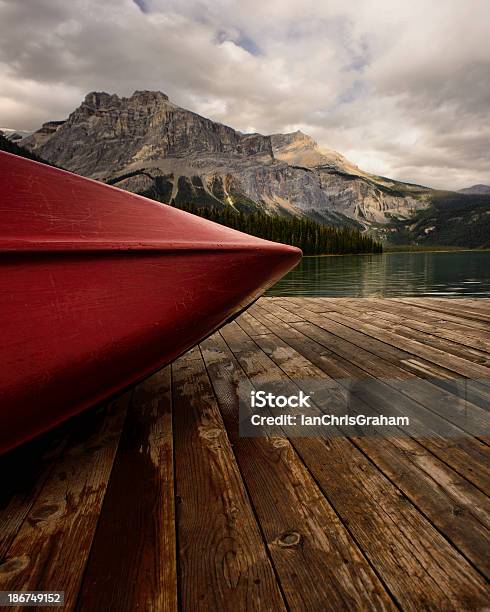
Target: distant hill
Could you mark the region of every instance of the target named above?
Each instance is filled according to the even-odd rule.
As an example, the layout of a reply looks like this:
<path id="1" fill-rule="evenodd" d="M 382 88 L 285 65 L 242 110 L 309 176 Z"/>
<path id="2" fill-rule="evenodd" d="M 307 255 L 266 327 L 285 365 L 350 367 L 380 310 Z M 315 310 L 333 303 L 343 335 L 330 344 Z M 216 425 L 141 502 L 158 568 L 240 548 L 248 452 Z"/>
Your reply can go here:
<path id="1" fill-rule="evenodd" d="M 461 189 L 460 188 L 459 193 L 468 194 L 490 194 L 490 185 L 479 184 L 466 188 Z"/>
<path id="2" fill-rule="evenodd" d="M 5 136 L 8 140 L 15 141 L 19 141 L 33 133 L 28 131 L 22 130 L 17 130 L 9 128 L 0 127 L 0 135 Z"/>
<path id="3" fill-rule="evenodd" d="M 48 163 L 48 165 L 53 165 L 43 159 L 37 155 L 35 153 L 31 152 L 5 137 L 4 135 L 0 134 L 0 150 L 15 154 L 29 159 L 43 163 Z"/>
<path id="4" fill-rule="evenodd" d="M 373 232 L 377 238 L 395 245 L 448 246 L 471 248 L 490 248 L 490 194 L 463 194 L 456 192 L 436 192 L 431 199 L 431 203 L 426 209 L 418 211 L 408 220 L 393 219 L 387 226 L 378 226 Z"/>

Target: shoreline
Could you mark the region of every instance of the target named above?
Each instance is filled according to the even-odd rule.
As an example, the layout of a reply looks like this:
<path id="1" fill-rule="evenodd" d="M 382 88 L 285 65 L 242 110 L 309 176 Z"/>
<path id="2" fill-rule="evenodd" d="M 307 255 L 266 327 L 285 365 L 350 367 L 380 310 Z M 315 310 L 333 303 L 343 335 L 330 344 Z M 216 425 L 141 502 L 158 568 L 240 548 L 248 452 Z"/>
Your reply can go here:
<path id="1" fill-rule="evenodd" d="M 341 253 L 337 254 L 333 253 L 327 253 L 319 255 L 303 255 L 303 259 L 307 258 L 326 257 L 342 257 L 353 256 L 382 255 L 400 253 L 409 253 L 413 254 L 424 253 L 450 253 L 473 252 L 490 252 L 490 249 L 484 248 L 479 249 L 459 248 L 439 247 L 441 248 L 427 249 L 424 248 L 411 250 L 407 248 L 407 250 L 401 250 L 393 249 L 385 250 L 381 253 Z"/>

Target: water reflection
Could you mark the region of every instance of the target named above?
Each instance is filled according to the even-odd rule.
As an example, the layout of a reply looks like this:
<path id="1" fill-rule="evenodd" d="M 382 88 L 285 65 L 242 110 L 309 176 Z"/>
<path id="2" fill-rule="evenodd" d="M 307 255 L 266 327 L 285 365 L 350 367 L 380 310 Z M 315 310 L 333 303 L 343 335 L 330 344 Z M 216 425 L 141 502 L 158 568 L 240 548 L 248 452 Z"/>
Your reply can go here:
<path id="1" fill-rule="evenodd" d="M 443 297 L 490 297 L 490 252 L 460 252 L 440 253 L 420 252 L 418 253 L 390 253 L 379 255 L 372 255 L 329 257 L 307 257 L 291 272 L 268 291 L 266 295 L 343 296 L 360 297 L 434 296 Z"/>

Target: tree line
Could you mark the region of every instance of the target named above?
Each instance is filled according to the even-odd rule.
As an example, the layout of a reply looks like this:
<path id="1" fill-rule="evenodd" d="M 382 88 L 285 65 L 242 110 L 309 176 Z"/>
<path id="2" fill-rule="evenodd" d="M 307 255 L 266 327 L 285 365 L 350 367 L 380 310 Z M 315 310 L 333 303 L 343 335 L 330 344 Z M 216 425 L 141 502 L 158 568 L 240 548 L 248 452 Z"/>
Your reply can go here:
<path id="1" fill-rule="evenodd" d="M 333 227 L 321 224 L 309 219 L 294 217 L 286 217 L 274 216 L 259 212 L 244 213 L 235 211 L 231 208 L 223 208 L 211 207 L 201 208 L 193 205 L 185 204 L 178 208 L 226 226 L 258 237 L 299 247 L 305 255 L 342 254 L 371 253 L 382 253 L 382 247 L 381 243 L 355 229 L 346 227 Z"/>

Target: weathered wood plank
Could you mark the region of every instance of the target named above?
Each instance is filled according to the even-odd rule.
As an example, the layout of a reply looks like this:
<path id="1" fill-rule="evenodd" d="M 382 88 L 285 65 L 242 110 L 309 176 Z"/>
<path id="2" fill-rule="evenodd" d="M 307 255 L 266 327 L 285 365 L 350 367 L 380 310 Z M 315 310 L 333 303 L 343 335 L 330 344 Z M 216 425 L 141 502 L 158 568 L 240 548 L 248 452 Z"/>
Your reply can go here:
<path id="1" fill-rule="evenodd" d="M 0 562 L 1 564 L 11 544 L 38 496 L 55 463 L 67 444 L 71 427 L 76 419 L 72 419 L 70 423 L 66 423 L 55 430 L 15 450 L 0 458 L 0 472 L 2 476 L 2 486 L 0 492 Z"/>
<path id="2" fill-rule="evenodd" d="M 0 590 L 57 590 L 65 592 L 65 608 L 69 610 L 74 607 L 112 467 L 129 400 L 129 392 L 113 402 L 110 406 L 97 412 L 85 414 L 82 423 L 47 479 L 0 566 Z"/>
<path id="3" fill-rule="evenodd" d="M 289 337 L 296 337 L 299 332 L 290 326 L 291 325 L 286 324 L 280 319 L 266 309 L 262 308 L 262 305 L 267 299 L 262 299 L 249 310 L 249 313 L 267 328 L 282 338 L 285 339 Z"/>
<path id="4" fill-rule="evenodd" d="M 370 299 L 376 307 L 380 309 L 393 311 L 399 316 L 420 322 L 425 322 L 442 329 L 464 334 L 474 339 L 482 338 L 488 340 L 490 336 L 490 330 L 486 328 L 485 324 L 479 324 L 475 321 L 468 320 L 450 315 L 440 311 L 432 311 L 428 303 L 425 308 L 393 299 Z"/>
<path id="5" fill-rule="evenodd" d="M 354 442 L 380 469 L 429 519 L 483 574 L 490 577 L 490 551 L 487 543 L 490 533 L 490 504 L 487 496 L 466 481 L 444 463 L 440 461 L 413 439 L 403 435 L 399 429 L 399 437 L 391 435 L 387 440 L 385 431 L 378 429 L 379 436 L 373 438 L 368 436 L 356 437 Z M 262 350 L 307 394 L 314 392 L 315 402 L 332 403 L 337 398 L 337 403 L 342 404 L 342 392 L 332 387 L 332 379 L 280 338 L 270 334 L 255 339 Z M 357 403 L 356 412 L 364 414 L 376 414 L 369 405 L 358 398 L 350 398 L 349 405 Z"/>
<path id="6" fill-rule="evenodd" d="M 464 378 L 464 388 L 465 398 L 469 401 L 487 409 L 490 401 L 490 381 L 488 377 L 489 368 L 467 362 L 424 344 L 400 337 L 390 332 L 362 322 L 330 310 L 324 313 L 315 313 L 303 307 L 303 315 L 306 320 L 327 331 L 347 340 L 353 344 L 367 350 L 376 359 L 382 358 L 388 363 L 392 363 L 399 368 L 428 379 L 435 384 L 454 392 L 459 395 L 462 382 L 456 380 Z M 408 354 L 403 349 L 412 350 L 412 354 Z M 479 374 L 475 380 L 471 375 Z M 462 374 L 462 370 L 466 370 L 466 374 Z M 290 323 L 293 327 L 298 324 Z M 454 365 L 455 359 L 459 362 Z M 474 372 L 477 367 L 479 372 Z"/>
<path id="7" fill-rule="evenodd" d="M 288 441 L 280 438 L 253 438 L 239 437 L 237 416 L 239 409 L 239 393 L 242 399 L 251 393 L 252 386 L 221 336 L 216 335 L 202 343 L 203 356 L 219 402 L 225 424 L 263 532 L 279 579 L 290 610 L 391 609 L 393 605 L 384 587 L 373 571 Z M 238 340 L 237 350 L 248 350 L 249 345 L 243 346 Z"/>
<path id="8" fill-rule="evenodd" d="M 139 609 L 159 611 L 177 610 L 177 586 L 175 526 L 171 392 L 171 372 L 168 366 L 136 387 L 124 427 L 79 597 L 78 606 L 79 610 L 104 611 L 108 610 L 129 611 Z"/>
<path id="9" fill-rule="evenodd" d="M 431 389 L 426 390 L 418 381 L 414 384 L 400 384 L 399 388 L 395 379 L 388 378 L 389 374 L 382 371 L 379 364 L 377 366 L 362 359 L 362 372 L 372 380 L 369 384 L 353 385 L 351 392 L 363 395 L 380 407 L 384 405 L 391 408 L 401 415 L 410 416 L 412 430 L 420 439 L 427 438 L 427 444 L 436 445 L 438 453 L 444 453 L 444 458 L 458 471 L 484 491 L 488 490 L 490 481 L 489 447 L 465 432 L 465 424 L 453 425 L 451 414 L 445 419 L 443 399 L 439 407 L 437 403 L 438 397 Z M 325 331 L 308 323 L 298 324 L 298 329 L 323 346 L 330 347 L 335 343 L 334 351 L 353 365 L 360 354 Z M 450 406 L 455 415 L 466 410 L 464 399 L 459 405 L 455 397 Z M 355 381 L 356 368 L 349 367 Z M 414 395 L 418 399 L 411 399 Z"/>
<path id="10" fill-rule="evenodd" d="M 481 319 L 476 317 L 467 316 L 464 310 L 457 309 L 450 307 L 449 300 L 442 305 L 439 304 L 431 299 L 430 305 L 427 303 L 427 299 L 415 298 L 393 298 L 394 301 L 399 301 L 404 304 L 408 304 L 431 312 L 440 313 L 444 319 L 457 322 L 464 321 L 465 325 L 481 328 L 488 331 L 490 328 L 489 322 L 490 318 Z"/>
<path id="11" fill-rule="evenodd" d="M 463 437 L 461 432 L 455 431 L 450 440 L 440 434 L 443 429 L 438 421 L 434 421 L 427 417 L 427 410 L 423 405 L 416 403 L 388 384 L 379 378 L 385 378 L 389 364 L 368 363 L 371 356 L 362 350 L 331 334 L 324 330 L 305 322 L 293 325 L 297 335 L 291 333 L 292 326 L 288 328 L 289 334 L 285 341 L 330 376 L 346 386 L 350 393 L 365 401 L 378 410 L 385 404 L 392 410 L 398 411 L 400 415 L 408 415 L 412 418 L 411 430 L 417 433 L 421 443 L 443 461 L 447 462 L 457 471 L 484 491 L 488 491 L 489 473 L 488 448 L 469 436 Z M 373 384 L 358 386 L 349 384 L 351 380 L 366 380 L 366 378 L 374 380 Z M 418 426 L 418 413 L 421 409 L 425 413 L 424 423 Z M 282 338 L 281 325 L 276 325 L 276 333 Z M 428 429 L 432 422 L 432 430 Z"/>
<path id="12" fill-rule="evenodd" d="M 428 381 L 421 380 L 413 371 L 413 360 L 408 358 L 396 347 L 391 347 L 382 341 L 371 338 L 365 330 L 358 331 L 354 317 L 344 318 L 336 317 L 338 311 L 332 311 L 328 313 L 316 314 L 305 309 L 305 318 L 312 323 L 329 334 L 330 346 L 345 349 L 341 356 L 349 358 L 349 351 L 353 361 L 362 361 L 362 368 L 366 370 L 369 365 L 369 373 L 388 382 L 392 379 L 411 380 L 419 380 L 418 384 L 403 391 L 409 396 L 429 407 L 441 416 L 445 417 L 448 402 L 460 402 L 464 411 L 471 410 L 475 418 L 475 423 L 480 425 L 482 431 L 488 429 L 490 416 L 486 407 L 490 398 L 490 391 L 483 390 L 485 409 L 472 405 L 468 395 L 463 398 L 459 397 L 459 388 L 455 394 L 439 388 L 440 382 L 436 376 L 429 377 Z M 481 389 L 474 389 L 471 385 L 473 381 L 469 381 L 466 385 L 470 386 L 470 392 L 482 394 Z M 296 330 L 302 326 L 296 324 L 291 324 Z M 344 343 L 338 339 L 344 339 Z"/>
<path id="13" fill-rule="evenodd" d="M 480 331 L 486 332 L 490 331 L 490 327 L 487 323 L 474 320 L 449 312 L 445 307 L 438 307 L 432 298 L 422 298 L 416 302 L 409 298 L 369 298 L 347 298 L 350 300 L 356 299 L 366 306 L 372 303 L 378 303 L 382 302 L 391 306 L 398 306 L 400 310 L 409 313 L 411 317 L 417 320 L 430 320 L 438 324 L 443 324 L 451 329 L 470 329 L 472 334 L 476 334 Z M 295 298 L 287 297 L 282 298 L 297 304 L 307 299 L 315 303 L 309 309 L 318 313 L 324 312 L 330 310 L 325 300 L 334 300 L 341 304 L 344 298 Z"/>
<path id="14" fill-rule="evenodd" d="M 431 301 L 429 298 L 425 303 L 425 308 L 394 299 L 373 298 L 368 300 L 366 306 L 370 307 L 372 306 L 378 310 L 392 312 L 400 318 L 429 323 L 436 327 L 460 333 L 463 337 L 468 335 L 474 338 L 490 338 L 490 330 L 486 330 L 481 327 L 474 327 L 475 322 L 462 318 L 457 322 L 446 319 L 443 312 L 435 311 L 431 311 Z"/>
<path id="15" fill-rule="evenodd" d="M 279 588 L 232 451 L 204 364 L 197 348 L 173 363 L 174 432 L 176 475 L 178 546 L 180 573 L 180 600 L 182 608 L 194 612 L 200 610 L 281 610 L 285 608 Z"/>
<path id="16" fill-rule="evenodd" d="M 237 319 L 239 324 L 246 333 L 252 337 L 266 333 L 269 333 L 269 330 L 262 324 L 251 316 L 251 313 L 245 312 Z"/>
<path id="17" fill-rule="evenodd" d="M 465 298 L 457 297 L 457 304 L 462 304 L 470 308 L 478 311 L 482 311 L 490 314 L 490 298 L 486 298 L 482 297 L 478 298 Z"/>
<path id="18" fill-rule="evenodd" d="M 488 598 L 485 581 L 459 553 L 455 551 L 433 526 L 406 498 L 401 498 L 397 489 L 362 453 L 343 437 L 332 436 L 324 440 L 316 438 L 292 438 L 291 441 L 343 521 L 348 523 L 350 531 L 401 606 L 411 609 L 425 609 L 432 610 L 480 607 L 485 606 Z M 258 350 L 252 366 L 248 350 L 235 355 L 253 384 L 254 379 L 262 380 L 265 374 L 280 378 L 285 395 L 299 392 L 298 388 L 262 351 Z M 233 345 L 239 344 L 239 335 L 245 333 L 233 322 L 220 332 L 227 341 L 233 335 Z M 262 360 L 262 372 L 258 367 L 258 359 Z"/>
<path id="19" fill-rule="evenodd" d="M 301 313 L 295 313 L 281 307 L 279 302 L 280 298 L 269 298 L 264 300 L 262 305 L 265 309 L 269 303 L 274 304 L 275 312 L 279 314 L 281 319 L 285 322 L 291 323 L 296 322 L 303 320 Z"/>
<path id="20" fill-rule="evenodd" d="M 478 380 L 486 380 L 489 375 L 489 368 L 483 365 L 476 364 L 450 354 L 435 347 L 409 338 L 402 338 L 395 333 L 379 328 L 375 325 L 360 320 L 338 312 L 331 311 L 315 315 L 315 324 L 327 318 L 368 336 L 370 343 L 379 354 L 384 354 L 392 349 L 393 354 L 414 355 L 426 359 L 431 362 L 453 371 L 459 375 Z M 304 315 L 306 311 L 301 315 L 311 322 L 313 317 Z M 379 342 L 386 344 L 388 348 L 382 347 Z"/>
<path id="21" fill-rule="evenodd" d="M 480 342 L 480 347 L 472 346 L 468 343 L 475 344 L 466 336 L 462 334 L 457 334 L 457 341 L 441 337 L 434 332 L 438 330 L 427 324 L 420 330 L 420 324 L 416 327 L 410 326 L 408 321 L 402 317 L 385 313 L 380 315 L 379 311 L 365 307 L 361 309 L 358 303 L 347 302 L 340 306 L 334 302 L 331 303 L 332 311 L 348 316 L 393 332 L 400 336 L 420 341 L 451 354 L 481 365 L 490 366 L 490 341 L 486 343 Z"/>
<path id="22" fill-rule="evenodd" d="M 490 332 L 478 331 L 467 327 L 455 330 L 446 325 L 442 325 L 440 321 L 438 322 L 412 319 L 410 313 L 405 313 L 401 307 L 390 305 L 389 300 L 380 300 L 377 302 L 370 301 L 368 306 L 360 304 L 356 301 L 346 300 L 346 305 L 349 310 L 364 314 L 369 314 L 377 322 L 381 320 L 395 323 L 417 331 L 440 337 L 462 346 L 472 348 L 481 351 L 487 355 L 490 353 Z M 420 319 L 424 319 L 423 315 Z"/>
<path id="23" fill-rule="evenodd" d="M 447 299 L 434 297 L 430 298 L 431 304 L 443 309 L 450 313 L 454 312 L 466 318 L 490 322 L 490 309 L 487 308 L 485 304 L 479 307 L 465 303 L 464 300 L 458 298 L 454 299 Z M 420 303 L 426 305 L 427 298 L 414 298 Z"/>
<path id="24" fill-rule="evenodd" d="M 488 354 L 480 351 L 475 352 L 470 349 L 461 349 L 466 351 L 466 355 L 455 351 L 461 357 L 475 362 L 488 371 L 487 376 L 480 379 L 474 379 L 466 378 L 463 385 L 462 376 L 450 370 L 420 357 L 411 356 L 405 359 L 400 358 L 397 362 L 396 352 L 392 360 L 402 369 L 415 373 L 423 378 L 429 378 L 433 384 L 452 390 L 451 386 L 456 388 L 456 395 L 460 395 L 460 388 L 464 389 L 465 399 L 482 407 L 487 413 L 490 402 L 490 386 Z M 334 301 L 329 307 L 329 312 L 323 314 L 328 320 L 339 323 L 344 327 L 335 327 L 330 330 L 339 333 L 343 338 L 348 333 L 348 339 L 370 350 L 370 347 L 366 345 L 365 336 L 369 334 L 366 330 L 356 324 L 357 320 L 373 323 L 365 314 L 365 306 L 359 305 L 357 309 L 350 312 L 343 302 L 338 306 L 338 301 Z M 451 360 L 451 347 L 460 345 L 441 346 L 445 341 L 436 338 L 435 343 L 432 336 L 428 334 L 411 333 L 410 330 L 403 331 L 405 327 L 392 323 L 384 323 L 376 319 L 375 324 L 378 328 L 387 330 L 400 336 L 399 341 L 402 347 L 406 342 L 406 338 L 417 340 L 421 344 L 441 349 L 445 353 L 449 353 L 447 361 Z M 383 348 L 377 352 L 374 347 L 374 353 L 389 360 L 389 353 L 386 358 Z M 342 320 L 335 318 L 335 314 L 343 315 L 349 318 Z M 389 339 L 379 337 L 385 343 L 390 343 Z M 455 380 L 460 377 L 460 384 Z M 372 340 L 370 336 L 368 341 L 372 344 Z M 333 323 L 328 323 L 330 329 Z M 471 350 L 472 356 L 467 354 Z M 360 309 L 360 315 L 356 311 Z M 324 328 L 326 324 L 321 324 Z"/>

